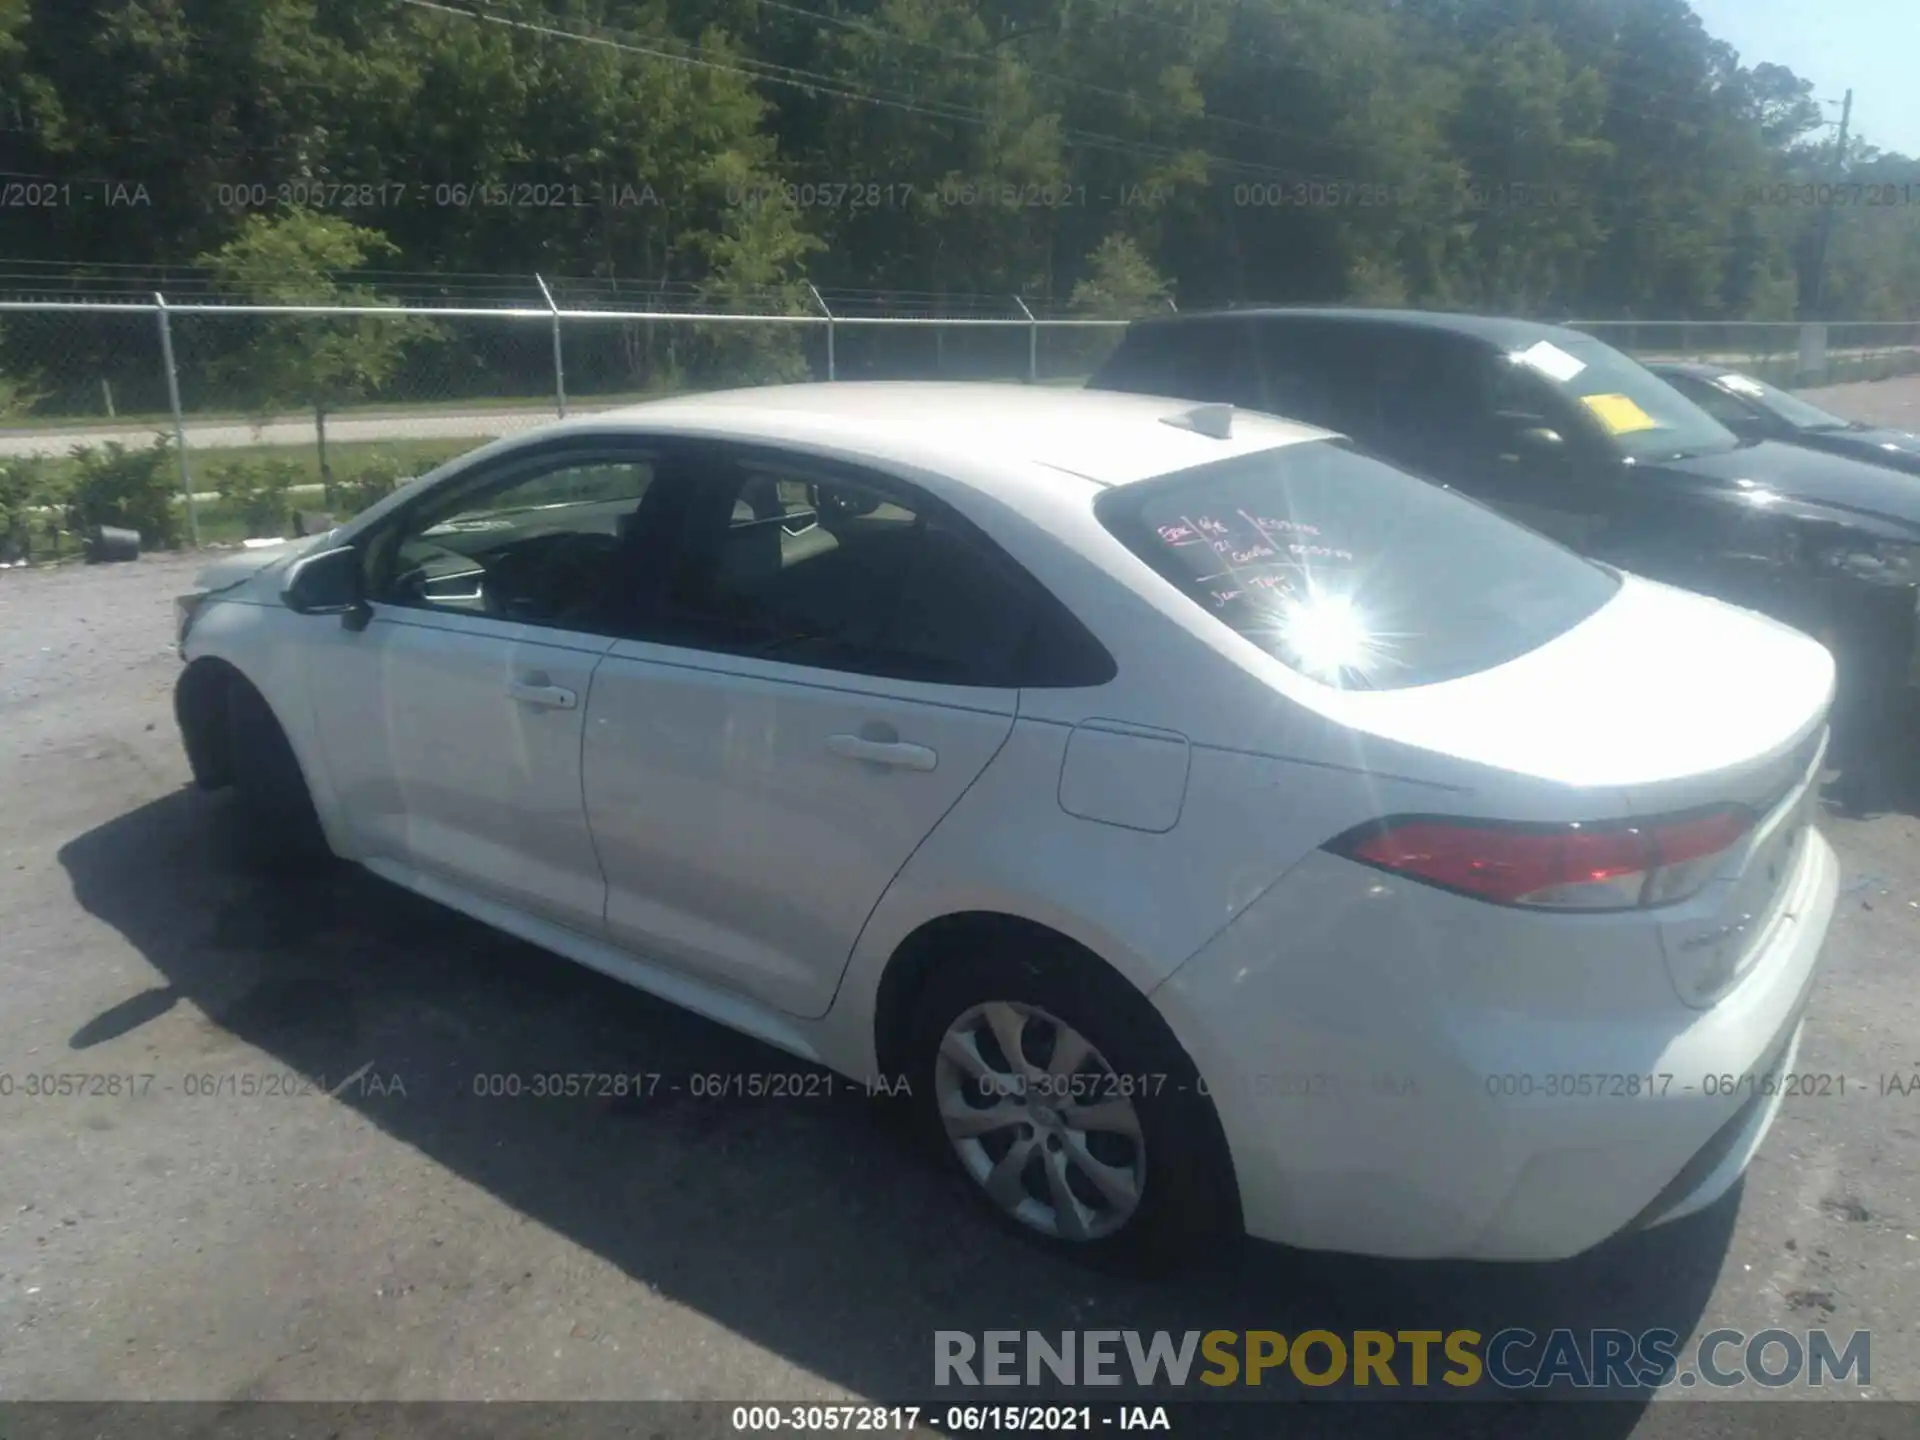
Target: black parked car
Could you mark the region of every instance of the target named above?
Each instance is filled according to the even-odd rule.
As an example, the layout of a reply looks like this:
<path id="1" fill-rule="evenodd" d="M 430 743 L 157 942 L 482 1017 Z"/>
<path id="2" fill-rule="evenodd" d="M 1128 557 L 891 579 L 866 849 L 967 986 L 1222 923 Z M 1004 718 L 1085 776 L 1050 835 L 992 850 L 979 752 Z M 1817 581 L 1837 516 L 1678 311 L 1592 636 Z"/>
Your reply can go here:
<path id="1" fill-rule="evenodd" d="M 1920 476 L 1920 435 L 1894 428 L 1870 426 L 1833 415 L 1802 398 L 1749 375 L 1704 362 L 1658 362 L 1646 367 L 1744 439 L 1779 441 L 1857 459 Z"/>
<path id="2" fill-rule="evenodd" d="M 1634 360 L 1582 332 L 1526 321 L 1409 311 L 1266 309 L 1138 320 L 1089 386 L 1261 409 L 1343 433 L 1367 449 L 1476 498 L 1602 562 L 1768 613 L 1821 638 L 1837 655 L 1840 673 L 1839 715 L 1862 778 L 1870 772 L 1912 674 L 1920 584 L 1920 483 L 1891 469 L 1772 441 L 1744 440 Z"/>

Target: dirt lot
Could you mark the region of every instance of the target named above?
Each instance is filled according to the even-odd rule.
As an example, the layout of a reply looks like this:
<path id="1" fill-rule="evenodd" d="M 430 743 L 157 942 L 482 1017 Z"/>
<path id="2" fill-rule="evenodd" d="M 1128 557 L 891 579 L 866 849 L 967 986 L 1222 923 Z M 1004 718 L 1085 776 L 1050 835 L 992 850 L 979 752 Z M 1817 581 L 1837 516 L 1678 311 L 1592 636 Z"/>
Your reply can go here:
<path id="1" fill-rule="evenodd" d="M 363 877 L 276 892 L 245 879 L 230 850 L 222 800 L 190 791 L 171 716 L 170 600 L 201 562 L 181 556 L 95 569 L 0 573 L 0 1077 L 0 1254 L 0 1399 L 929 1399 L 935 1329 L 1275 1329 L 1578 1327 L 1872 1330 L 1872 1396 L 1920 1401 L 1920 1094 L 1882 1096 L 1882 1077 L 1920 1078 L 1920 823 L 1905 813 L 1825 823 L 1845 862 L 1844 892 L 1799 1069 L 1847 1076 L 1846 1097 L 1792 1098 L 1740 1191 L 1706 1215 L 1549 1268 L 1386 1264 L 1254 1249 L 1224 1269 L 1157 1287 L 1053 1264 L 983 1223 L 864 1100 L 656 1100 L 638 1105 L 480 1098 L 474 1077 L 549 1071 L 711 1074 L 796 1068 L 754 1044 Z M 1625 1405 L 1536 1420 L 1508 1406 L 1499 1433 L 1731 1434 L 1722 1405 Z M 1263 1417 L 1221 1406 L 1180 1429 L 1294 1433 L 1309 1418 L 1355 1434 L 1363 1407 L 1321 1405 Z M 1913 1410 L 1823 1406 L 1822 1433 L 1912 1433 Z M 52 1073 L 131 1076 L 119 1094 L 29 1096 L 28 1077 Z M 1430 1406 L 1374 1428 L 1418 1435 L 1450 1407 Z M 1907 401 L 1875 389 L 1888 414 Z"/>

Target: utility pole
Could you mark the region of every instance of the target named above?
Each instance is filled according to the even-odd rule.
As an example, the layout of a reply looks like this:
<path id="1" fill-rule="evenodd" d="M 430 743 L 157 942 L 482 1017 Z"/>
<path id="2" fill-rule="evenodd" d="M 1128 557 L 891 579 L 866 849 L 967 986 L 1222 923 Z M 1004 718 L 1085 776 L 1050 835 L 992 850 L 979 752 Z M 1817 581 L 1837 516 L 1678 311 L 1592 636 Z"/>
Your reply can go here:
<path id="1" fill-rule="evenodd" d="M 1804 319 L 1818 321 L 1825 317 L 1825 283 L 1828 253 L 1838 199 L 1836 194 L 1822 209 L 1818 229 L 1811 297 Z M 1845 94 L 1835 155 L 1834 182 L 1836 186 L 1844 178 L 1853 92 L 1850 87 Z M 1815 197 L 1817 202 L 1819 188 L 1816 184 Z"/>

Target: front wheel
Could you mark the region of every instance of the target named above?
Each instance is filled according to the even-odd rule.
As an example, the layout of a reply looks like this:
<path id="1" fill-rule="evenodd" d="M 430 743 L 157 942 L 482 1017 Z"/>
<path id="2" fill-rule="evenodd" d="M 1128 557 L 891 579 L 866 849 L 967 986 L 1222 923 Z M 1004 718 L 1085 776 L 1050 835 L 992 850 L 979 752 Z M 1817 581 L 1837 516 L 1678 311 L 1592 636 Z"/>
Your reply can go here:
<path id="1" fill-rule="evenodd" d="M 1205 1240 L 1234 1237 L 1239 1223 L 1224 1140 L 1200 1076 L 1157 1012 L 1136 990 L 1098 962 L 1065 946 L 1051 952 L 1043 945 L 1023 955 L 957 958 L 939 969 L 920 1003 L 913 1041 L 915 1097 L 932 1144 L 944 1151 L 970 1188 L 999 1218 L 1038 1242 L 1095 1263 L 1159 1264 L 1190 1256 Z"/>
<path id="2" fill-rule="evenodd" d="M 269 875 L 287 875 L 320 868 L 332 857 L 296 754 L 266 699 L 251 685 L 237 678 L 229 683 L 227 726 L 232 778 L 246 860 L 253 868 Z"/>

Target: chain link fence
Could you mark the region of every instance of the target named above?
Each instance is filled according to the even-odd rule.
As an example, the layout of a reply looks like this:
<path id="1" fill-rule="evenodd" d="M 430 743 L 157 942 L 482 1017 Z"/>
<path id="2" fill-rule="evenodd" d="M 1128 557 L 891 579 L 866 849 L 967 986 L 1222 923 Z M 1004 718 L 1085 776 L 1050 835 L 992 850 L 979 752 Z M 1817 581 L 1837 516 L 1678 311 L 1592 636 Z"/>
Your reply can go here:
<path id="1" fill-rule="evenodd" d="M 1920 371 L 1920 322 L 1837 322 L 1822 324 L 1787 322 L 1575 321 L 1572 325 L 1642 360 L 1699 361 L 1722 364 L 1789 388 L 1891 378 Z"/>
<path id="2" fill-rule="evenodd" d="M 552 291 L 539 283 L 540 305 L 390 304 L 324 307 L 78 300 L 0 301 L 0 560 L 73 552 L 76 518 L 115 511 L 113 499 L 75 503 L 76 487 L 108 492 L 166 480 L 178 497 L 179 538 L 201 544 L 296 533 L 352 513 L 409 479 L 490 439 L 555 420 L 685 391 L 798 380 L 935 379 L 1078 385 L 1102 364 L 1127 322 L 1036 312 L 1018 297 L 886 296 L 856 292 L 788 297 L 768 313 L 719 313 L 677 293 Z M 1635 321 L 1572 323 L 1641 359 L 1708 359 L 1790 386 L 1876 378 L 1920 371 L 1920 323 L 1842 324 Z"/>

